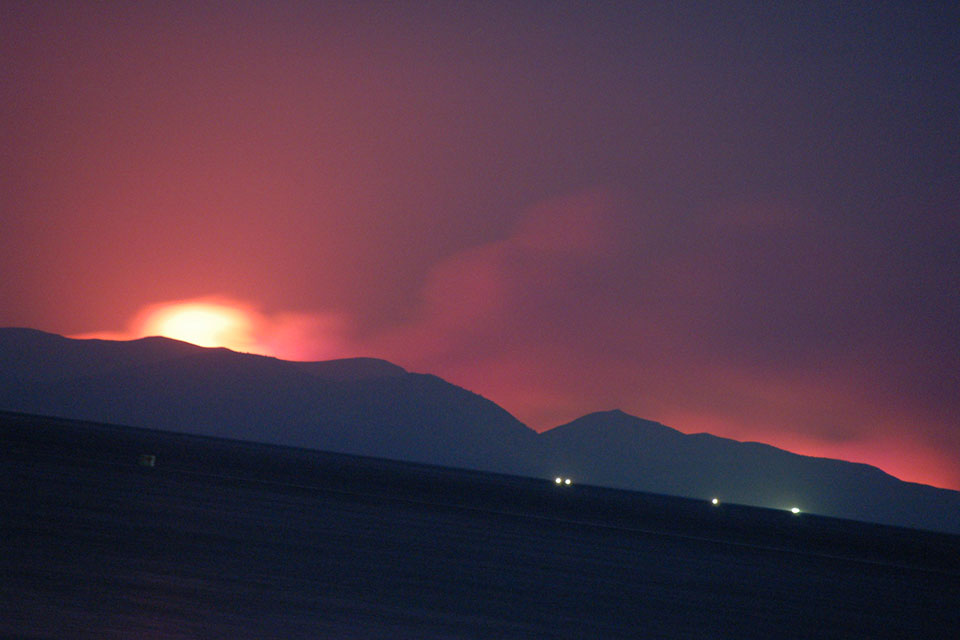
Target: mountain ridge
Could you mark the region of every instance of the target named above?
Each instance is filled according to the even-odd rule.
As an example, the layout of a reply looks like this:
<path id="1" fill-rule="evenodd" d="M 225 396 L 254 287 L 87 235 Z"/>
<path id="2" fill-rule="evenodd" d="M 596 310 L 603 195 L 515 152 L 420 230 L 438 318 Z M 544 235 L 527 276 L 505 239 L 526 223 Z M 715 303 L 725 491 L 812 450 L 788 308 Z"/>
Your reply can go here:
<path id="1" fill-rule="evenodd" d="M 314 362 L 294 362 L 219 348 L 206 348 L 156 336 L 133 341 L 77 340 L 32 329 L 0 329 L 0 409 L 156 429 L 547 478 L 562 475 L 580 483 L 786 509 L 792 506 L 826 515 L 960 533 L 960 492 L 902 481 L 871 465 L 793 453 L 764 443 L 742 442 L 705 433 L 687 435 L 667 425 L 633 416 L 618 409 L 591 413 L 538 434 L 491 400 L 430 374 L 413 373 L 376 357 Z"/>

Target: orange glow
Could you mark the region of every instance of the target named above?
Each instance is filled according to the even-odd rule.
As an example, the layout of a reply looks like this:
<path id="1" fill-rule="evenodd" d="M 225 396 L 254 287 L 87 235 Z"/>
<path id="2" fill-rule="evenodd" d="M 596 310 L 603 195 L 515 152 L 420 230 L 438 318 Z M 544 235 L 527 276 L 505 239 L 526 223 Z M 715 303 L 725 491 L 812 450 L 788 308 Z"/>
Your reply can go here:
<path id="1" fill-rule="evenodd" d="M 142 313 L 137 334 L 142 335 L 155 335 L 168 337 L 205 347 L 224 347 L 237 351 L 258 351 L 255 337 L 256 321 L 254 314 L 241 306 L 229 303 L 197 301 L 183 301 L 160 304 L 149 307 Z"/>
<path id="2" fill-rule="evenodd" d="M 303 313 L 285 312 L 266 314 L 250 304 L 225 297 L 205 297 L 159 302 L 142 308 L 128 324 L 126 330 L 90 332 L 68 336 L 79 339 L 130 340 L 151 336 L 162 336 L 206 347 L 223 347 L 235 351 L 270 356 L 288 360 L 312 361 L 354 356 L 359 354 L 346 340 L 348 321 L 345 316 L 332 312 L 319 311 Z"/>

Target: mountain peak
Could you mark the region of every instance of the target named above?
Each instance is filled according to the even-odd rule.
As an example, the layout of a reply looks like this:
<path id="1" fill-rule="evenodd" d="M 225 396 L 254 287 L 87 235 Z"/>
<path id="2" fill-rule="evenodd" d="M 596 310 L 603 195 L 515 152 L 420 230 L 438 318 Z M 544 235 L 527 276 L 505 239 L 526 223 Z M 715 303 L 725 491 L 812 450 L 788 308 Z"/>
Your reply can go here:
<path id="1" fill-rule="evenodd" d="M 641 418 L 627 413 L 619 409 L 592 412 L 565 424 L 546 431 L 544 434 L 554 434 L 578 432 L 583 433 L 595 433 L 599 432 L 612 433 L 633 433 L 639 430 L 643 431 L 648 435 L 658 434 L 667 435 L 684 435 L 677 430 L 657 422 Z"/>

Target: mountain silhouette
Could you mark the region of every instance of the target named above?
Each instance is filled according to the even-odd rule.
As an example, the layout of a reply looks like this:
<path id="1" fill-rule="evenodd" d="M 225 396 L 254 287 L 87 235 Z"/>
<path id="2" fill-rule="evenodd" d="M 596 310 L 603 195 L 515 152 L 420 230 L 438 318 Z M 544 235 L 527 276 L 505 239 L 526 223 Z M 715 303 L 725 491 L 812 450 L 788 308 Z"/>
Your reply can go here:
<path id="1" fill-rule="evenodd" d="M 687 435 L 669 427 L 615 410 L 591 414 L 541 434 L 548 466 L 590 484 L 681 496 L 784 509 L 799 507 L 802 511 L 867 521 L 960 532 L 960 492 L 902 481 L 873 466 L 833 459 L 803 456 L 757 442 L 741 442 L 704 433 Z"/>
<path id="2" fill-rule="evenodd" d="M 31 329 L 0 328 L 0 410 L 93 421 L 545 478 L 570 477 L 580 483 L 783 509 L 796 506 L 806 512 L 895 525 L 960 533 L 960 493 L 899 480 L 870 465 L 797 455 L 765 444 L 735 441 L 706 434 L 689 434 L 615 410 L 591 414 L 538 435 L 492 401 L 431 375 L 412 373 L 381 359 L 357 358 L 318 362 L 293 362 L 218 348 L 205 348 L 158 336 L 130 341 L 76 340 Z"/>
<path id="3" fill-rule="evenodd" d="M 165 338 L 154 337 L 126 342 L 69 339 L 33 330 L 0 329 L 0 408 L 24 412 L 381 457 L 509 473 L 529 473 L 529 461 L 535 457 L 536 434 L 494 403 L 434 376 L 410 373 L 383 360 L 349 359 L 310 363 L 284 361 L 269 357 L 200 347 Z"/>

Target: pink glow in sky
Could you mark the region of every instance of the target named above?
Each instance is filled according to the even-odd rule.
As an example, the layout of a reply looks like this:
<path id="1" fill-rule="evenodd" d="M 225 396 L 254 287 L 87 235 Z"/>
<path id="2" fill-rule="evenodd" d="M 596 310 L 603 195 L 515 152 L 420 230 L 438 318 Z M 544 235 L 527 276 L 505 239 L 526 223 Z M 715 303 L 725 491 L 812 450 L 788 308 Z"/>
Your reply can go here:
<path id="1" fill-rule="evenodd" d="M 960 15 L 954 6 L 646 5 L 642 3 L 290 3 L 3 3 L 0 15 L 0 326 L 28 326 L 65 334 L 125 337 L 187 330 L 156 314 L 199 304 L 226 307 L 227 325 L 209 325 L 205 339 L 293 360 L 375 355 L 415 371 L 429 371 L 492 399 L 540 431 L 593 411 L 616 408 L 677 427 L 874 464 L 901 478 L 960 488 L 960 153 L 956 87 L 960 85 Z"/>

